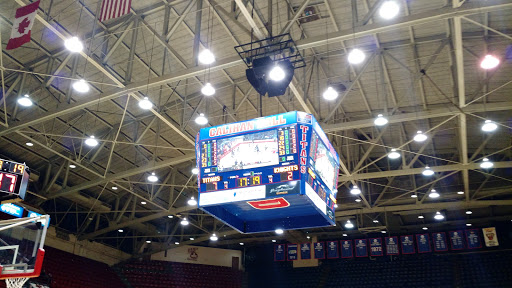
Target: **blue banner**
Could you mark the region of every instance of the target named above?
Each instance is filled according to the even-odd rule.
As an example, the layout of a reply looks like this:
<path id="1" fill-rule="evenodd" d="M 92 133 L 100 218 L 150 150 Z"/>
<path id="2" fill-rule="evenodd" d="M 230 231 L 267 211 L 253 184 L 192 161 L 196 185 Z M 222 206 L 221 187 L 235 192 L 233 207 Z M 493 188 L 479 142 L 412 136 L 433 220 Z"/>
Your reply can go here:
<path id="1" fill-rule="evenodd" d="M 28 216 L 26 217 L 37 217 L 42 216 L 42 214 L 32 211 L 28 210 Z M 44 226 L 46 225 L 46 221 L 41 221 L 43 227 Z M 50 221 L 50 218 L 49 219 Z"/>
<path id="2" fill-rule="evenodd" d="M 399 255 L 398 241 L 398 237 L 397 236 L 393 236 L 391 237 L 387 237 L 385 238 L 386 248 L 386 255 Z"/>
<path id="3" fill-rule="evenodd" d="M 439 232 L 437 233 L 433 233 L 432 235 L 433 237 L 434 249 L 436 252 L 447 251 L 448 249 L 446 238 L 446 234 L 443 232 Z"/>
<path id="4" fill-rule="evenodd" d="M 483 246 L 482 245 L 479 234 L 477 229 L 471 229 L 466 231 L 466 237 L 468 248 L 469 249 L 475 249 L 480 248 Z"/>
<path id="5" fill-rule="evenodd" d="M 23 212 L 24 210 L 22 207 L 15 205 L 11 203 L 7 203 L 5 204 L 1 204 L 0 207 L 0 211 L 4 213 L 8 214 L 12 216 L 20 218 L 23 216 Z"/>
<path id="6" fill-rule="evenodd" d="M 417 233 L 416 238 L 418 249 L 418 253 L 426 253 L 431 252 L 430 242 L 429 239 L 429 235 L 427 234 L 418 234 Z"/>
<path id="7" fill-rule="evenodd" d="M 289 261 L 293 261 L 298 260 L 298 244 L 288 244 L 287 247 L 287 260 Z"/>
<path id="8" fill-rule="evenodd" d="M 324 242 L 315 242 L 314 245 L 314 258 L 317 259 L 324 259 L 325 257 L 325 255 Z"/>
<path id="9" fill-rule="evenodd" d="M 367 244 L 367 240 L 365 239 L 356 239 L 355 241 L 356 257 L 368 257 Z"/>
<path id="10" fill-rule="evenodd" d="M 449 232 L 451 248 L 453 250 L 460 250 L 464 249 L 463 232 L 462 230 L 458 230 L 456 231 L 451 231 Z"/>
<path id="11" fill-rule="evenodd" d="M 338 241 L 327 241 L 327 258 L 331 258 L 329 259 L 335 258 L 339 258 L 338 245 Z"/>
<path id="12" fill-rule="evenodd" d="M 370 238 L 370 255 L 373 256 L 383 256 L 382 238 Z"/>
<path id="13" fill-rule="evenodd" d="M 414 239 L 412 235 L 407 235 L 405 236 L 401 236 L 401 238 L 402 254 L 415 254 Z"/>
<path id="14" fill-rule="evenodd" d="M 276 244 L 274 247 L 274 261 L 285 261 L 285 245 L 283 244 Z"/>
<path id="15" fill-rule="evenodd" d="M 301 246 L 301 258 L 302 260 L 306 260 L 311 259 L 311 243 L 302 243 Z"/>
<path id="16" fill-rule="evenodd" d="M 353 256 L 353 251 L 352 240 L 342 240 L 340 241 L 341 245 L 341 257 L 344 258 L 352 258 Z"/>

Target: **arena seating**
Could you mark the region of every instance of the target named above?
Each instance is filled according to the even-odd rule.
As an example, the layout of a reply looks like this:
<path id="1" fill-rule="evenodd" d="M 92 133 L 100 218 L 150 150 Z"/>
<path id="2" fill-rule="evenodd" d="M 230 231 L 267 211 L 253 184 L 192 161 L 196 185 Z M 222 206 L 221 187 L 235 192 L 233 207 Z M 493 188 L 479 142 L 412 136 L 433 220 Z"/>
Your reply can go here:
<path id="1" fill-rule="evenodd" d="M 131 261 L 122 266 L 122 272 L 129 281 L 133 288 L 228 288 L 240 288 L 242 280 L 242 272 L 232 270 L 231 268 L 206 265 L 159 261 Z"/>

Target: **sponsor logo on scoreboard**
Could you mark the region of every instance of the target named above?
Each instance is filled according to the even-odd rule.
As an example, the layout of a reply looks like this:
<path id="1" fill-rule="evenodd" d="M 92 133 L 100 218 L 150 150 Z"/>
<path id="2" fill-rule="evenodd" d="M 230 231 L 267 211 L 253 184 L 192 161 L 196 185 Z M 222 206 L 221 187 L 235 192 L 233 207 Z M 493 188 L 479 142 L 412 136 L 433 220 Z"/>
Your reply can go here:
<path id="1" fill-rule="evenodd" d="M 291 181 L 289 182 L 272 184 L 266 185 L 267 197 L 270 197 L 279 195 L 294 194 L 298 194 L 299 192 L 299 188 L 298 181 Z"/>
<path id="2" fill-rule="evenodd" d="M 307 124 L 311 124 L 312 120 L 312 115 L 308 114 L 304 112 L 297 112 L 297 122 Z"/>
<path id="3" fill-rule="evenodd" d="M 290 203 L 283 198 L 281 197 L 282 198 L 277 198 L 264 200 L 254 201 L 248 201 L 247 203 L 253 207 L 254 208 L 260 210 L 268 210 L 272 209 L 285 208 L 290 206 Z"/>
<path id="4" fill-rule="evenodd" d="M 262 199 L 266 197 L 266 192 L 265 185 L 261 185 L 259 186 L 254 186 L 242 188 L 209 192 L 203 193 L 200 194 L 199 202 L 199 206 L 203 206 L 241 201 L 253 200 Z"/>
<path id="5" fill-rule="evenodd" d="M 276 126 L 287 124 L 287 121 L 283 114 L 273 116 L 251 120 L 251 121 L 229 124 L 216 127 L 210 128 L 208 133 L 210 137 L 218 137 L 231 134 L 236 133 L 251 131 L 257 129 L 257 130 L 266 128 Z"/>
<path id="6" fill-rule="evenodd" d="M 206 177 L 202 178 L 202 182 L 203 184 L 217 182 L 222 181 L 222 177 L 220 176 L 214 176 L 212 177 Z"/>

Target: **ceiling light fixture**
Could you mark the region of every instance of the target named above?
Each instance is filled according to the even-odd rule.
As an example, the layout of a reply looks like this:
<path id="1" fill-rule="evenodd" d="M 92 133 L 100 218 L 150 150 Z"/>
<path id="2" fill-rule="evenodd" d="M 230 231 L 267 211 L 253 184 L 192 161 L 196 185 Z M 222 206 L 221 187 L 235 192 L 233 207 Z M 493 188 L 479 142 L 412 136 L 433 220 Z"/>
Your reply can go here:
<path id="1" fill-rule="evenodd" d="M 418 219 L 424 219 L 424 216 L 422 215 L 418 215 Z"/>
<path id="2" fill-rule="evenodd" d="M 428 227 L 424 227 L 421 229 L 425 230 L 428 230 Z"/>
<path id="3" fill-rule="evenodd" d="M 141 201 L 141 203 L 140 201 L 141 205 L 145 205 L 148 203 L 145 201 Z"/>
<path id="4" fill-rule="evenodd" d="M 471 227 L 473 225 L 471 223 L 467 223 L 466 225 L 467 227 Z"/>
<path id="5" fill-rule="evenodd" d="M 199 53 L 198 58 L 199 62 L 206 65 L 209 65 L 215 62 L 216 59 L 215 58 L 214 54 L 208 49 L 204 49 L 203 51 Z"/>
<path id="6" fill-rule="evenodd" d="M 312 237 L 308 236 L 305 238 L 309 239 Z"/>
<path id="7" fill-rule="evenodd" d="M 429 198 L 439 198 L 440 196 L 440 194 L 434 189 L 432 189 L 429 194 Z"/>
<path id="8" fill-rule="evenodd" d="M 146 243 L 150 244 L 152 241 L 150 240 L 146 240 Z"/>
<path id="9" fill-rule="evenodd" d="M 242 246 L 244 246 L 244 243 L 242 242 L 238 243 Z"/>
<path id="10" fill-rule="evenodd" d="M 276 234 L 280 235 L 284 233 L 284 230 L 282 229 L 276 229 L 275 232 Z"/>
<path id="11" fill-rule="evenodd" d="M 418 198 L 417 194 L 411 194 L 411 196 L 409 197 L 414 198 Z"/>
<path id="12" fill-rule="evenodd" d="M 358 203 L 362 201 L 362 200 L 358 198 L 359 199 L 355 199 L 355 202 L 359 202 Z"/>
<path id="13" fill-rule="evenodd" d="M 487 70 L 496 68 L 500 63 L 500 60 L 496 57 L 492 55 L 486 55 L 480 64 L 480 67 Z"/>
<path id="14" fill-rule="evenodd" d="M 77 92 L 81 93 L 85 93 L 89 92 L 90 88 L 89 84 L 85 81 L 85 80 L 81 79 L 77 81 L 75 81 L 72 85 L 73 89 Z"/>
<path id="15" fill-rule="evenodd" d="M 196 239 L 192 237 L 188 238 L 192 241 L 194 241 Z"/>
<path id="16" fill-rule="evenodd" d="M 458 191 L 457 194 L 462 195 L 465 193 L 462 191 Z"/>
<path id="17" fill-rule="evenodd" d="M 348 220 L 347 221 L 345 225 L 344 224 L 345 228 L 350 229 L 354 228 L 354 224 L 350 222 L 352 221 Z"/>
<path id="18" fill-rule="evenodd" d="M 361 50 L 356 48 L 352 50 L 351 50 L 348 55 L 348 60 L 350 64 L 358 64 L 362 63 L 365 59 L 366 58 L 365 53 Z"/>
<path id="19" fill-rule="evenodd" d="M 274 243 L 278 242 L 277 241 L 273 239 L 272 242 Z"/>
<path id="20" fill-rule="evenodd" d="M 153 106 L 152 102 L 147 98 L 149 97 L 145 97 L 141 100 L 140 100 L 138 104 L 141 109 L 148 110 L 152 108 Z"/>
<path id="21" fill-rule="evenodd" d="M 396 149 L 391 149 L 391 151 L 388 155 L 388 158 L 393 159 L 397 159 L 401 157 L 401 154 L 399 152 L 398 153 Z"/>
<path id="22" fill-rule="evenodd" d="M 380 232 L 383 234 L 387 233 L 387 231 L 383 230 Z"/>
<path id="23" fill-rule="evenodd" d="M 387 118 L 382 115 L 384 114 L 378 114 L 377 118 L 374 120 L 374 124 L 377 126 L 383 126 L 387 124 L 388 123 L 388 119 Z"/>
<path id="24" fill-rule="evenodd" d="M 347 237 L 348 235 L 345 233 L 342 234 L 343 237 Z"/>
<path id="25" fill-rule="evenodd" d="M 480 165 L 481 168 L 486 169 L 492 168 L 494 164 L 493 164 L 492 160 L 491 162 L 488 158 L 483 158 L 482 161 L 483 161 Z"/>
<path id="26" fill-rule="evenodd" d="M 168 218 L 171 219 L 175 216 L 172 215 L 168 215 Z"/>
<path id="27" fill-rule="evenodd" d="M 201 114 L 195 119 L 196 124 L 201 125 L 206 125 L 208 122 L 208 120 L 203 113 L 199 113 Z"/>
<path id="28" fill-rule="evenodd" d="M 427 165 L 423 171 L 422 170 L 422 175 L 426 176 L 430 176 L 434 175 L 434 171 Z"/>
<path id="29" fill-rule="evenodd" d="M 485 120 L 484 124 L 482 125 L 481 130 L 485 132 L 491 132 L 495 131 L 498 127 L 496 123 L 494 121 L 490 120 Z"/>
<path id="30" fill-rule="evenodd" d="M 74 169 L 76 168 L 76 165 L 72 164 L 71 165 L 70 163 L 69 168 Z"/>
<path id="31" fill-rule="evenodd" d="M 210 238 L 211 241 L 217 241 L 218 239 L 218 238 L 215 233 L 213 233 Z"/>
<path id="32" fill-rule="evenodd" d="M 331 101 L 336 99 L 339 95 L 338 93 L 333 87 L 329 86 L 323 93 L 323 98 L 326 100 Z"/>
<path id="33" fill-rule="evenodd" d="M 374 218 L 373 223 L 379 223 L 379 222 L 376 218 L 375 220 Z"/>
<path id="34" fill-rule="evenodd" d="M 467 210 L 465 213 L 468 215 L 471 215 L 473 212 L 471 210 Z"/>
<path id="35" fill-rule="evenodd" d="M 148 181 L 153 183 L 158 181 L 158 177 L 155 174 L 155 172 L 152 172 L 151 175 L 150 174 L 147 178 Z"/>
<path id="36" fill-rule="evenodd" d="M 210 96 L 214 95 L 216 91 L 214 87 L 213 87 L 211 83 L 206 83 L 202 88 L 201 90 L 202 94 L 206 96 Z"/>
<path id="37" fill-rule="evenodd" d="M 439 220 L 443 220 L 445 218 L 443 214 L 440 213 L 442 212 L 437 211 L 434 217 L 434 219 Z"/>
<path id="38" fill-rule="evenodd" d="M 179 245 L 181 243 L 177 242 L 174 242 L 175 245 Z"/>
<path id="39" fill-rule="evenodd" d="M 273 81 L 282 81 L 285 77 L 286 76 L 285 72 L 280 66 L 276 64 L 271 70 L 269 73 L 269 79 Z"/>
<path id="40" fill-rule="evenodd" d="M 75 53 L 81 52 L 83 49 L 83 45 L 79 38 L 75 36 L 76 37 L 72 37 L 65 40 L 64 44 L 66 48 L 67 49 L 72 52 Z"/>
<path id="41" fill-rule="evenodd" d="M 339 207 L 338 206 L 337 204 L 334 204 L 334 207 L 335 209 Z"/>
<path id="42" fill-rule="evenodd" d="M 35 145 L 34 144 L 30 142 L 27 142 L 26 145 L 27 146 L 31 147 Z"/>
<path id="43" fill-rule="evenodd" d="M 196 167 L 195 167 L 191 170 L 192 174 L 197 175 L 199 173 L 199 169 Z"/>
<path id="44" fill-rule="evenodd" d="M 380 17 L 381 17 L 387 20 L 391 19 L 397 16 L 399 12 L 400 8 L 400 6 L 394 1 L 386 1 L 380 6 L 379 13 Z"/>
<path id="45" fill-rule="evenodd" d="M 193 196 L 187 201 L 187 203 L 188 205 L 193 206 L 197 205 L 197 202 Z"/>
<path id="46" fill-rule="evenodd" d="M 85 144 L 90 147 L 94 147 L 98 145 L 100 143 L 94 138 L 96 137 L 92 135 L 87 139 L 85 140 Z"/>
<path id="47" fill-rule="evenodd" d="M 417 131 L 417 133 L 414 137 L 413 140 L 417 142 L 424 142 L 428 137 L 421 131 Z"/>
<path id="48" fill-rule="evenodd" d="M 30 98 L 28 94 L 25 94 L 25 95 L 19 98 L 18 97 L 17 103 L 22 106 L 25 107 L 29 107 L 33 105 L 33 101 Z"/>
<path id="49" fill-rule="evenodd" d="M 187 218 L 183 218 L 180 223 L 181 225 L 185 226 L 189 224 L 189 220 L 188 222 Z"/>
<path id="50" fill-rule="evenodd" d="M 118 190 L 118 187 L 117 186 L 113 186 L 112 189 L 113 190 Z"/>
<path id="51" fill-rule="evenodd" d="M 118 229 L 118 232 L 123 233 L 125 231 L 122 229 Z"/>
<path id="52" fill-rule="evenodd" d="M 353 195 L 357 195 L 361 194 L 361 190 L 356 186 L 358 185 L 354 185 L 350 191 L 351 194 Z"/>

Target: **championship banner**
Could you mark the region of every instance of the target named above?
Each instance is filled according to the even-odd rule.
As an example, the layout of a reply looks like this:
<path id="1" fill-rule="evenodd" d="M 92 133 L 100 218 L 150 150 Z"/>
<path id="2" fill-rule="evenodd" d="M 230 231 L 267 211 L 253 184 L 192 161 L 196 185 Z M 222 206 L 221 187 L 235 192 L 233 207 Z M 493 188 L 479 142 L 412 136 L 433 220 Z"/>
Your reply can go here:
<path id="1" fill-rule="evenodd" d="M 293 261 L 298 260 L 298 244 L 288 244 L 287 247 L 287 260 L 289 261 Z"/>
<path id="2" fill-rule="evenodd" d="M 386 255 L 399 255 L 398 242 L 398 237 L 394 236 L 390 237 L 386 237 L 385 239 L 386 247 Z"/>
<path id="3" fill-rule="evenodd" d="M 311 259 L 311 243 L 302 243 L 301 246 L 301 259 L 303 260 L 307 260 Z"/>
<path id="4" fill-rule="evenodd" d="M 418 253 L 427 253 L 431 252 L 430 242 L 429 239 L 429 235 L 427 234 L 417 234 L 416 236 L 416 240 L 418 248 Z"/>
<path id="5" fill-rule="evenodd" d="M 466 237 L 468 248 L 469 249 L 477 249 L 482 247 L 482 244 L 480 238 L 478 234 L 478 230 L 476 229 L 471 229 L 466 231 Z"/>
<path id="6" fill-rule="evenodd" d="M 490 227 L 488 228 L 484 228 L 482 229 L 486 246 L 487 247 L 494 247 L 499 246 L 499 244 L 495 227 Z"/>
<path id="7" fill-rule="evenodd" d="M 462 230 L 459 230 L 455 231 L 449 231 L 451 249 L 454 250 L 461 250 L 465 248 L 463 238 L 463 232 Z"/>
<path id="8" fill-rule="evenodd" d="M 367 240 L 365 239 L 356 239 L 355 241 L 356 257 L 368 257 L 367 244 Z"/>
<path id="9" fill-rule="evenodd" d="M 439 232 L 437 233 L 432 233 L 433 240 L 434 246 L 434 251 L 438 252 L 447 251 L 448 249 L 446 238 L 446 234 L 443 232 Z"/>
<path id="10" fill-rule="evenodd" d="M 370 255 L 373 256 L 383 256 L 382 239 L 383 238 L 370 238 Z"/>
<path id="11" fill-rule="evenodd" d="M 402 250 L 402 254 L 415 254 L 414 239 L 412 235 L 407 235 L 405 236 L 401 236 L 401 242 Z"/>
<path id="12" fill-rule="evenodd" d="M 324 259 L 325 257 L 325 251 L 324 242 L 315 242 L 314 245 L 314 255 L 315 259 Z"/>
<path id="13" fill-rule="evenodd" d="M 274 261 L 285 261 L 285 245 L 281 244 L 278 244 L 274 245 Z"/>
<path id="14" fill-rule="evenodd" d="M 342 240 L 340 241 L 341 247 L 341 257 L 344 258 L 353 258 L 353 251 L 352 240 Z"/>
<path id="15" fill-rule="evenodd" d="M 338 245 L 338 241 L 327 241 L 327 258 L 331 259 L 338 258 L 339 258 Z"/>

